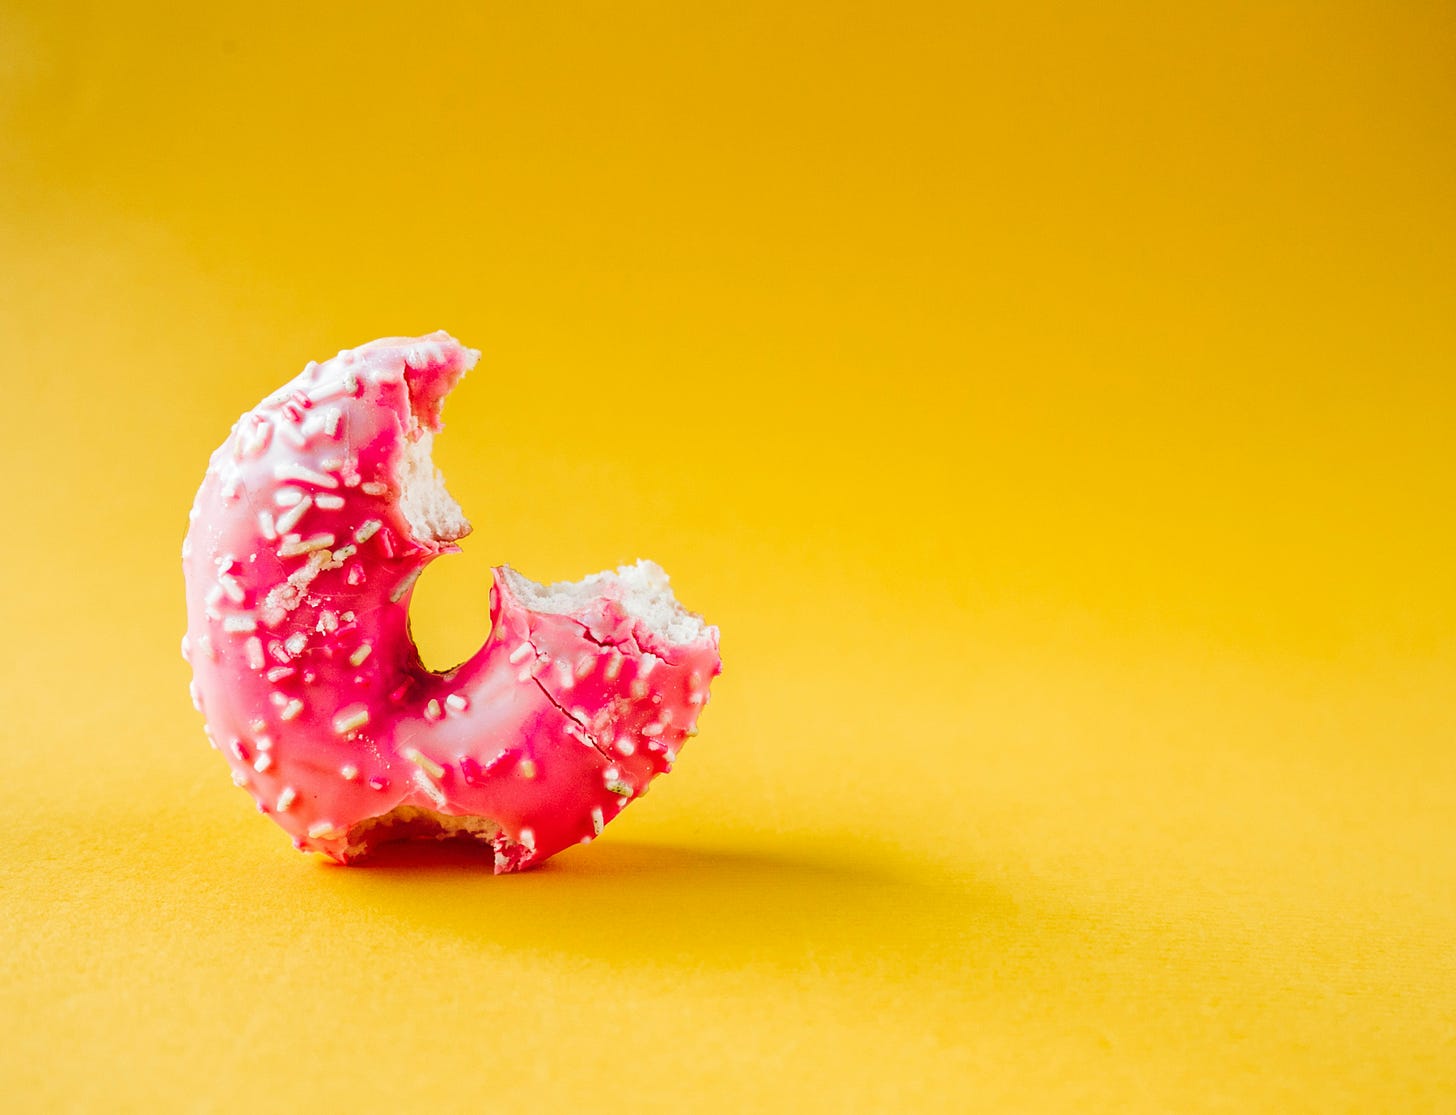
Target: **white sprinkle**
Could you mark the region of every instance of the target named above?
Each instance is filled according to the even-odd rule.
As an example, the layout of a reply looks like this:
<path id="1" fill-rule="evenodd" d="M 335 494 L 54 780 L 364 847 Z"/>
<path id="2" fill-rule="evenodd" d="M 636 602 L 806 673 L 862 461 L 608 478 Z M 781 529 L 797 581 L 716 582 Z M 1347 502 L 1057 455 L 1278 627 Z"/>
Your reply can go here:
<path id="1" fill-rule="evenodd" d="M 642 734 L 649 737 L 660 736 L 664 729 L 664 725 L 660 723 L 653 723 L 646 726 L 642 729 Z"/>
<path id="2" fill-rule="evenodd" d="M 529 643 L 523 642 L 512 651 L 509 657 L 509 662 L 513 665 L 518 664 L 525 658 L 533 653 L 533 648 Z"/>
<path id="3" fill-rule="evenodd" d="M 676 751 L 670 748 L 664 752 L 664 758 L 668 764 L 675 762 L 676 756 Z"/>
<path id="4" fill-rule="evenodd" d="M 396 603 L 409 593 L 422 571 L 417 569 L 410 572 L 400 583 L 391 594 L 390 601 Z"/>
<path id="5" fill-rule="evenodd" d="M 254 770 L 259 773 L 263 773 L 270 769 L 273 764 L 272 757 L 268 754 L 264 753 L 259 755 L 253 765 Z"/>
<path id="6" fill-rule="evenodd" d="M 403 752 L 404 757 L 434 778 L 441 778 L 444 774 L 444 768 L 414 747 L 406 747 Z"/>
<path id="7" fill-rule="evenodd" d="M 529 682 L 532 679 L 534 671 L 534 662 L 527 664 L 520 669 L 516 676 L 518 682 L 523 683 Z"/>
<path id="8" fill-rule="evenodd" d="M 250 669 L 257 670 L 262 670 L 266 664 L 261 639 L 256 636 L 251 636 L 245 644 L 246 661 Z"/>
<path id="9" fill-rule="evenodd" d="M 194 709 L 199 712 L 203 712 L 203 708 L 200 693 L 194 680 L 189 682 L 189 694 Z"/>
<path id="10" fill-rule="evenodd" d="M 527 758 L 521 760 L 517 765 L 517 771 L 522 778 L 529 780 L 536 778 L 536 766 L 533 760 Z"/>
<path id="11" fill-rule="evenodd" d="M 647 696 L 648 689 L 647 684 L 640 676 L 631 683 L 629 690 L 630 695 L 635 699 L 641 699 Z"/>
<path id="12" fill-rule="evenodd" d="M 284 647 L 290 655 L 295 656 L 300 655 L 307 645 L 307 635 L 302 632 L 295 632 L 286 639 L 284 643 Z"/>
<path id="13" fill-rule="evenodd" d="M 228 615 L 223 621 L 223 630 L 228 633 L 249 633 L 255 631 L 257 626 L 255 618 L 250 615 L 235 615 Z"/>
<path id="14" fill-rule="evenodd" d="M 448 803 L 442 790 L 432 782 L 424 770 L 415 770 L 413 778 L 414 783 L 441 809 Z"/>
<path id="15" fill-rule="evenodd" d="M 307 445 L 308 433 L 299 426 L 291 423 L 279 426 L 283 437 L 296 448 L 303 448 Z"/>
<path id="16" fill-rule="evenodd" d="M 337 495 L 319 494 L 315 500 L 315 505 L 319 508 L 325 510 L 337 510 L 342 509 L 345 505 L 345 499 L 341 496 Z"/>
<path id="17" fill-rule="evenodd" d="M 278 812 L 286 812 L 291 808 L 297 797 L 297 792 L 293 787 L 289 786 L 284 788 L 279 795 L 275 807 Z"/>
<path id="18" fill-rule="evenodd" d="M 594 833 L 599 836 L 602 832 L 604 827 L 604 818 L 603 813 L 600 807 L 593 807 L 591 811 L 591 817 Z"/>
<path id="19" fill-rule="evenodd" d="M 266 732 L 268 726 L 266 721 L 261 718 L 255 718 L 250 720 L 248 725 L 249 731 L 256 735 Z"/>
<path id="20" fill-rule="evenodd" d="M 199 636 L 197 641 L 205 656 L 210 661 L 216 661 L 218 656 L 216 649 L 211 639 L 207 634 Z"/>
<path id="21" fill-rule="evenodd" d="M 312 506 L 314 501 L 309 497 L 305 497 L 300 501 L 294 504 L 277 518 L 275 528 L 279 535 L 288 533 L 296 527 L 303 516 Z"/>
<path id="22" fill-rule="evenodd" d="M 258 512 L 258 521 L 260 532 L 267 541 L 276 541 L 278 537 L 276 526 L 272 513 L 266 510 Z"/>
<path id="23" fill-rule="evenodd" d="M 291 507 L 296 505 L 308 498 L 307 494 L 300 489 L 289 487 L 283 487 L 274 492 L 274 502 L 280 507 Z"/>
<path id="24" fill-rule="evenodd" d="M 382 524 L 380 520 L 373 519 L 365 522 L 356 530 L 354 537 L 356 542 L 363 543 L 367 541 L 381 528 Z"/>
<path id="25" fill-rule="evenodd" d="M 353 556 L 357 552 L 357 548 L 354 544 L 350 543 L 334 551 L 330 557 L 334 567 L 341 565 L 349 558 Z"/>
<path id="26" fill-rule="evenodd" d="M 296 461 L 283 461 L 274 467 L 274 476 L 280 480 L 295 480 L 313 484 L 330 489 L 335 489 L 340 485 L 337 478 L 312 469 Z"/>
<path id="27" fill-rule="evenodd" d="M 340 776 L 347 781 L 353 781 L 358 779 L 359 773 L 357 766 L 351 764 L 347 764 L 340 768 Z"/>
<path id="28" fill-rule="evenodd" d="M 456 712 L 467 710 L 469 702 L 463 695 L 457 693 L 453 693 L 446 697 L 445 705 Z"/>
<path id="29" fill-rule="evenodd" d="M 245 599 L 245 591 L 239 582 L 229 574 L 222 573 L 218 577 L 218 583 L 228 598 L 237 604 L 242 604 Z"/>
<path id="30" fill-rule="evenodd" d="M 609 658 L 604 673 L 604 677 L 608 680 L 615 680 L 619 675 L 623 661 L 623 656 L 614 649 L 610 653 Z"/>
<path id="31" fill-rule="evenodd" d="M 307 539 L 299 539 L 291 534 L 288 540 L 278 547 L 277 553 L 280 558 L 298 556 L 315 551 L 330 548 L 335 544 L 335 535 L 328 533 L 313 535 Z"/>
<path id="32" fill-rule="evenodd" d="M 349 660 L 350 664 L 356 667 L 361 666 L 367 659 L 370 655 L 372 651 L 372 646 L 367 642 L 360 645 L 350 656 Z"/>
<path id="33" fill-rule="evenodd" d="M 270 736 L 259 734 L 254 741 L 255 745 L 260 752 L 270 752 L 273 747 L 273 741 Z"/>
<path id="34" fill-rule="evenodd" d="M 389 489 L 387 484 L 375 481 L 362 483 L 361 489 L 365 494 L 373 496 L 382 496 L 388 493 Z"/>
<path id="35" fill-rule="evenodd" d="M 649 676 L 655 667 L 658 661 L 657 657 L 650 653 L 646 653 L 641 657 L 638 673 L 638 677 L 645 678 Z"/>
<path id="36" fill-rule="evenodd" d="M 624 798 L 632 797 L 633 792 L 632 787 L 625 782 L 619 779 L 607 783 L 605 789 Z"/>
<path id="37" fill-rule="evenodd" d="M 622 756 L 631 756 L 635 751 L 635 745 L 629 737 L 624 736 L 616 742 L 615 748 Z"/>
<path id="38" fill-rule="evenodd" d="M 241 771 L 234 770 L 231 774 L 231 780 L 235 786 L 242 787 L 247 784 L 247 776 Z"/>
<path id="39" fill-rule="evenodd" d="M 338 621 L 336 613 L 330 610 L 325 609 L 320 612 L 317 624 L 317 630 L 323 634 L 330 634 L 336 631 L 338 627 Z"/>
<path id="40" fill-rule="evenodd" d="M 433 721 L 440 720 L 443 716 L 439 701 L 435 699 L 431 699 L 427 704 L 424 711 L 426 718 Z"/>
<path id="41" fill-rule="evenodd" d="M 298 716 L 302 711 L 304 706 L 302 701 L 296 698 L 289 701 L 282 709 L 280 713 L 280 718 L 285 721 L 290 721 Z"/>
<path id="42" fill-rule="evenodd" d="M 220 584 L 212 587 L 205 596 L 205 604 L 210 608 L 221 602 L 224 597 L 224 591 Z"/>
<path id="43" fill-rule="evenodd" d="M 342 411 L 336 407 L 330 409 L 326 414 L 323 421 L 323 428 L 327 436 L 336 440 L 341 430 Z"/>
<path id="44" fill-rule="evenodd" d="M 271 683 L 276 683 L 294 675 L 296 671 L 292 666 L 281 665 L 269 669 L 266 674 L 267 680 Z"/>
<path id="45" fill-rule="evenodd" d="M 579 661 L 575 670 L 575 675 L 578 679 L 582 679 L 588 676 L 592 671 L 595 665 L 595 656 L 590 654 L 585 654 Z"/>
<path id="46" fill-rule="evenodd" d="M 266 448 L 271 436 L 272 430 L 271 423 L 254 414 L 254 425 L 245 435 L 241 442 L 241 455 L 247 457 L 256 455 Z"/>
<path id="47" fill-rule="evenodd" d="M 529 852 L 534 852 L 536 847 L 534 833 L 532 829 L 528 828 L 522 828 L 519 833 L 518 843 L 527 848 Z"/>
<path id="48" fill-rule="evenodd" d="M 317 839 L 330 838 L 338 835 L 335 827 L 333 823 L 329 821 L 319 821 L 309 826 L 307 833 L 310 838 Z"/>
<path id="49" fill-rule="evenodd" d="M 620 771 L 614 766 L 606 768 L 603 773 L 604 780 L 609 782 L 616 780 L 620 777 Z"/>
<path id="50" fill-rule="evenodd" d="M 347 384 L 347 380 L 326 383 L 309 394 L 310 400 L 316 404 L 329 401 L 351 393 Z"/>
<path id="51" fill-rule="evenodd" d="M 563 659 L 558 659 L 554 664 L 559 684 L 562 689 L 569 689 L 573 687 L 574 681 L 571 665 Z"/>
<path id="52" fill-rule="evenodd" d="M 369 709 L 361 704 L 340 710 L 334 717 L 333 726 L 336 733 L 342 735 L 366 725 L 369 721 Z"/>
<path id="53" fill-rule="evenodd" d="M 274 691 L 269 694 L 269 699 L 274 706 L 281 709 L 288 704 L 289 698 L 283 692 Z"/>

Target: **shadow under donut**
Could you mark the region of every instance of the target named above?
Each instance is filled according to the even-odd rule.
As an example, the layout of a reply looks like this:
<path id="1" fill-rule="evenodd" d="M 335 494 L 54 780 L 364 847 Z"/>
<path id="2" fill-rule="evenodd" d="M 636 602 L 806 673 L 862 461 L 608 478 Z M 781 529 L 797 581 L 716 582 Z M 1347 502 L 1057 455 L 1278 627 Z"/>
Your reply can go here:
<path id="1" fill-rule="evenodd" d="M 852 964 L 863 969 L 956 954 L 958 939 L 972 956 L 977 944 L 1009 933 L 1022 912 L 1008 894 L 972 879 L 937 878 L 898 867 L 845 841 L 830 853 L 789 854 L 605 840 L 589 849 L 567 851 L 539 868 L 515 876 L 492 876 L 490 851 L 465 843 L 403 844 L 383 849 L 364 868 L 319 867 L 323 887 L 367 901 L 372 909 L 416 931 L 445 932 L 506 949 L 559 952 L 621 964 L 640 954 L 642 963 L 706 966 Z"/>

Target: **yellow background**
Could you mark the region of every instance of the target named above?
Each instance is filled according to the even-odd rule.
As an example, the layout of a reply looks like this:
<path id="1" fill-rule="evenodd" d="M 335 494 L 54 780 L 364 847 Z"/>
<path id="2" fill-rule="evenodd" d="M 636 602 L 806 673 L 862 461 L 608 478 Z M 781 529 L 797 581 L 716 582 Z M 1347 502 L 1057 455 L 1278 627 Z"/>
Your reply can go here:
<path id="1" fill-rule="evenodd" d="M 0 347 L 5 406 L 0 701 L 0 1079 L 7 1110 L 1456 1111 L 1456 526 L 1456 14 L 1449 4 L 839 4 L 141 5 L 0 4 Z M 496 879 L 458 858 L 403 855 L 373 869 L 334 869 L 299 855 L 229 782 L 186 699 L 178 543 L 208 454 L 238 415 L 307 362 L 376 336 L 445 327 L 486 354 L 450 403 L 437 455 L 477 534 L 421 582 L 416 621 L 429 659 L 443 666 L 479 645 L 492 563 L 555 580 L 647 555 L 667 566 L 684 601 L 722 627 L 726 673 L 681 768 L 600 840 L 524 877 Z"/>

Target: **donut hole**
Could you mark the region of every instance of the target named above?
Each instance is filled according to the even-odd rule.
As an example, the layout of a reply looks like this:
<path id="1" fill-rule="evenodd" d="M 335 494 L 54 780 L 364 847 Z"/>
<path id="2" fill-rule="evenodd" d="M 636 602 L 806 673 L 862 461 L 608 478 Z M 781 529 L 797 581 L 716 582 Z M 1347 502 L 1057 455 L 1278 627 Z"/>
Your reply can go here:
<path id="1" fill-rule="evenodd" d="M 422 663 L 431 671 L 442 673 L 453 669 L 471 657 L 488 641 L 490 633 L 489 596 L 493 581 L 490 563 L 485 552 L 472 548 L 430 563 L 414 586 L 409 605 L 410 634 Z"/>
<path id="2" fill-rule="evenodd" d="M 455 561 L 431 566 L 417 584 L 410 601 L 410 629 L 422 661 L 431 670 L 444 671 L 459 665 L 484 643 L 490 629 L 485 598 L 490 582 L 489 574 L 481 578 L 476 563 L 458 555 Z M 434 436 L 443 395 L 428 396 L 428 409 L 421 410 L 420 383 L 412 381 L 409 389 L 414 422 L 406 438 L 396 468 L 400 510 L 416 542 L 448 546 L 469 534 L 472 528 L 433 459 Z M 478 598 L 477 606 L 462 610 L 460 601 Z M 471 618 L 478 616 L 485 620 L 478 626 Z"/>

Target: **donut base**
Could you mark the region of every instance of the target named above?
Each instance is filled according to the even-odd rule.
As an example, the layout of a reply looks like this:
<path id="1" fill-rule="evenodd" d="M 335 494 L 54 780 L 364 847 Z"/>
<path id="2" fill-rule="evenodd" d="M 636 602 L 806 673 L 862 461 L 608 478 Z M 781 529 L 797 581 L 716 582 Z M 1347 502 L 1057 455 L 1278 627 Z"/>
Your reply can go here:
<path id="1" fill-rule="evenodd" d="M 501 842 L 502 830 L 493 819 L 480 816 L 456 816 L 409 804 L 402 804 L 387 813 L 358 822 L 348 830 L 347 846 L 339 856 L 340 862 L 359 862 L 382 846 L 415 841 L 457 841 L 496 846 Z"/>

